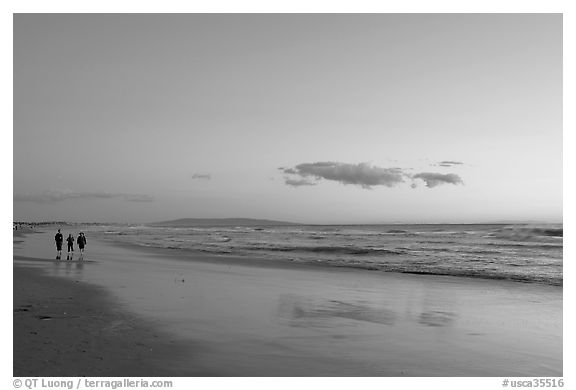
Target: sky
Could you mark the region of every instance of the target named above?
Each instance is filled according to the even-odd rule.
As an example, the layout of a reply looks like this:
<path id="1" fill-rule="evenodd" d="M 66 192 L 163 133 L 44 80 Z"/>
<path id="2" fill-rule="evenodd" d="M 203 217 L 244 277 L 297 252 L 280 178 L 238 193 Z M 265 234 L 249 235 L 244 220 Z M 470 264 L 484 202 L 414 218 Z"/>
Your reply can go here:
<path id="1" fill-rule="evenodd" d="M 142 223 L 181 218 L 250 217 L 309 223 L 458 223 L 524 221 L 562 222 L 562 14 L 15 14 L 14 21 L 13 66 L 13 214 L 14 220 Z"/>

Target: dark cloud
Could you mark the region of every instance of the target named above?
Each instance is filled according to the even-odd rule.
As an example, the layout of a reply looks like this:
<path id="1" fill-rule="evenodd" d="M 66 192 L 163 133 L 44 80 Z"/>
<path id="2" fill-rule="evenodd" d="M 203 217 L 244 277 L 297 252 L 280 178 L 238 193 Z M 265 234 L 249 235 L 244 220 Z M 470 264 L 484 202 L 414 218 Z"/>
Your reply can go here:
<path id="1" fill-rule="evenodd" d="M 446 174 L 427 172 L 422 172 L 424 173 L 419 173 L 412 176 L 412 178 L 417 179 L 421 179 L 425 182 L 427 187 L 432 188 L 444 184 L 452 184 L 456 185 L 459 184 L 463 184 L 462 180 L 458 175 L 454 174 Z"/>
<path id="2" fill-rule="evenodd" d="M 442 161 L 435 164 L 435 165 L 443 167 L 452 167 L 455 165 L 463 165 L 463 163 L 462 162 L 454 161 Z"/>
<path id="3" fill-rule="evenodd" d="M 70 190 L 48 190 L 40 193 L 34 193 L 14 194 L 13 201 L 44 203 L 51 203 L 63 201 L 71 199 L 105 199 L 122 198 L 126 201 L 133 202 L 150 202 L 154 200 L 152 196 L 137 194 L 111 193 L 103 192 L 77 192 Z"/>
<path id="4" fill-rule="evenodd" d="M 343 184 L 359 185 L 364 188 L 370 188 L 377 185 L 382 185 L 390 187 L 403 182 L 405 174 L 399 168 L 383 168 L 372 166 L 368 163 L 352 164 L 333 162 L 317 162 L 315 163 L 305 163 L 297 165 L 296 167 L 284 170 L 285 173 L 292 173 L 300 176 L 304 178 L 310 178 L 330 180 L 339 182 Z"/>
<path id="5" fill-rule="evenodd" d="M 317 181 L 313 181 L 306 179 L 297 179 L 285 178 L 285 184 L 296 187 L 303 186 L 313 186 L 317 184 Z"/>
<path id="6" fill-rule="evenodd" d="M 367 163 L 352 164 L 337 162 L 316 162 L 314 163 L 303 163 L 291 168 L 278 168 L 285 174 L 290 176 L 285 176 L 285 184 L 296 187 L 310 185 L 316 185 L 321 179 L 339 182 L 343 184 L 357 185 L 367 189 L 377 186 L 393 187 L 402 183 L 409 182 L 412 189 L 417 187 L 415 180 L 420 179 L 424 181 L 427 187 L 431 188 L 443 184 L 463 184 L 462 179 L 457 175 L 426 172 L 414 174 L 408 172 L 412 169 L 406 168 L 384 168 L 371 165 Z M 454 161 L 447 161 L 443 163 L 462 164 Z"/>
<path id="7" fill-rule="evenodd" d="M 194 180 L 211 180 L 211 175 L 209 174 L 204 174 L 196 173 L 191 176 L 191 178 Z"/>

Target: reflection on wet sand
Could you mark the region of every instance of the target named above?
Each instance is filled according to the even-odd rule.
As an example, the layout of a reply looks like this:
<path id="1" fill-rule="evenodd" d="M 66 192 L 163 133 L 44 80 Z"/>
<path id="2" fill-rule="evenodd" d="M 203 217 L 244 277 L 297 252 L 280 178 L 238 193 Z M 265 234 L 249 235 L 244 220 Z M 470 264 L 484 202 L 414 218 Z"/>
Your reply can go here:
<path id="1" fill-rule="evenodd" d="M 302 297 L 294 295 L 282 295 L 280 298 L 279 310 L 281 315 L 292 319 L 291 326 L 308 326 L 304 322 L 315 319 L 328 320 L 331 318 L 343 318 L 352 320 L 368 322 L 386 325 L 394 325 L 396 318 L 396 313 L 388 309 L 369 306 L 361 303 L 344 302 L 335 300 L 321 300 L 303 299 Z"/>
<path id="2" fill-rule="evenodd" d="M 316 320 L 316 326 L 328 325 L 325 321 L 332 319 L 339 319 L 343 318 L 353 320 L 385 325 L 393 325 L 397 322 L 398 316 L 393 310 L 381 307 L 371 306 L 365 302 L 346 302 L 335 300 L 308 299 L 295 295 L 284 295 L 280 297 L 279 311 L 282 317 L 286 317 L 291 319 L 290 326 L 309 326 L 311 321 Z M 418 324 L 433 327 L 444 327 L 453 326 L 458 316 L 453 312 L 445 310 L 428 310 L 420 313 L 415 320 Z"/>
<path id="3" fill-rule="evenodd" d="M 84 268 L 86 262 L 82 260 L 73 261 L 69 260 L 60 260 L 58 261 L 54 261 L 51 271 L 53 275 L 62 276 L 73 276 L 78 277 L 83 274 Z"/>
<path id="4" fill-rule="evenodd" d="M 418 322 L 423 325 L 434 327 L 440 327 L 449 326 L 453 325 L 456 317 L 455 313 L 444 311 L 427 311 L 420 314 Z"/>

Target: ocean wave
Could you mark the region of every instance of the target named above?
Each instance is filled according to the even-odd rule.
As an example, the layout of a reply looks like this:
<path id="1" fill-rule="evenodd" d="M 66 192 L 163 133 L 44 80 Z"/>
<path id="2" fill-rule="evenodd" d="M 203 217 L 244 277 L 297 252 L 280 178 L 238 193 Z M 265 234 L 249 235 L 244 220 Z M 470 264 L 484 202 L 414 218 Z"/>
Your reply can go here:
<path id="1" fill-rule="evenodd" d="M 360 269 L 370 271 L 391 272 L 409 274 L 436 276 L 442 276 L 465 277 L 492 280 L 503 280 L 530 283 L 539 283 L 557 286 L 563 286 L 563 281 L 562 274 L 556 275 L 540 275 L 520 270 L 514 271 L 516 269 L 525 267 L 516 267 L 508 269 L 499 268 L 489 269 L 450 269 L 442 266 L 442 264 L 437 262 L 420 263 L 400 264 L 396 263 L 390 264 L 382 263 L 342 262 L 330 262 L 325 264 L 342 268 Z"/>
<path id="2" fill-rule="evenodd" d="M 527 241 L 536 240 L 544 238 L 563 238 L 563 227 L 553 226 L 511 226 L 498 229 L 491 235 L 494 237 L 515 240 L 522 240 Z"/>
<path id="3" fill-rule="evenodd" d="M 400 273 L 426 275 L 449 276 L 466 277 L 495 280 L 504 280 L 529 283 L 542 283 L 557 286 L 563 286 L 563 281 L 562 277 L 550 277 L 535 275 L 530 275 L 507 273 L 489 273 L 484 271 L 458 270 L 405 270 Z"/>
<path id="4" fill-rule="evenodd" d="M 238 248 L 241 249 L 246 249 L 254 251 L 286 252 L 305 252 L 316 253 L 337 254 L 360 255 L 376 255 L 389 254 L 394 255 L 403 254 L 403 251 L 381 248 L 375 248 L 351 246 L 255 246 L 251 247 Z"/>
<path id="5" fill-rule="evenodd" d="M 402 226 L 322 228 L 318 226 L 256 229 L 216 228 L 194 228 L 178 229 L 170 228 L 138 230 L 109 227 L 100 233 L 104 238 L 136 245 L 188 251 L 200 251 L 217 255 L 236 255 L 244 257 L 261 257 L 273 261 L 282 261 L 388 272 L 456 276 L 543 283 L 562 286 L 562 225 L 519 225 L 479 226 L 476 231 L 467 226 L 458 232 L 454 226 L 446 226 L 444 231 L 424 230 L 422 226 L 406 227 Z"/>
<path id="6" fill-rule="evenodd" d="M 489 246 L 507 248 L 515 248 L 538 249 L 546 249 L 555 250 L 562 249 L 563 247 L 562 243 L 557 244 L 551 243 L 487 243 L 483 245 Z"/>
<path id="7" fill-rule="evenodd" d="M 557 237 L 563 237 L 563 228 L 557 228 L 553 229 L 533 229 L 533 233 L 546 236 Z"/>

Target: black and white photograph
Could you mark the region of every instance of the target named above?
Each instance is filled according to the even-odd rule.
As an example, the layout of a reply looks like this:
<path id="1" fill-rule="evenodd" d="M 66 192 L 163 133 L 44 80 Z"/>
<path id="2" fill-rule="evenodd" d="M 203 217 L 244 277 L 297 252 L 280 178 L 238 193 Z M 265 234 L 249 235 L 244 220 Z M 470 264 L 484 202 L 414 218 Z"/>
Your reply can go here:
<path id="1" fill-rule="evenodd" d="M 547 378 L 556 388 L 563 385 L 563 13 L 19 13 L 13 13 L 13 377 L 118 377 L 129 378 L 268 377 L 489 378 Z M 494 382 L 494 388 L 505 388 L 509 383 Z"/>

